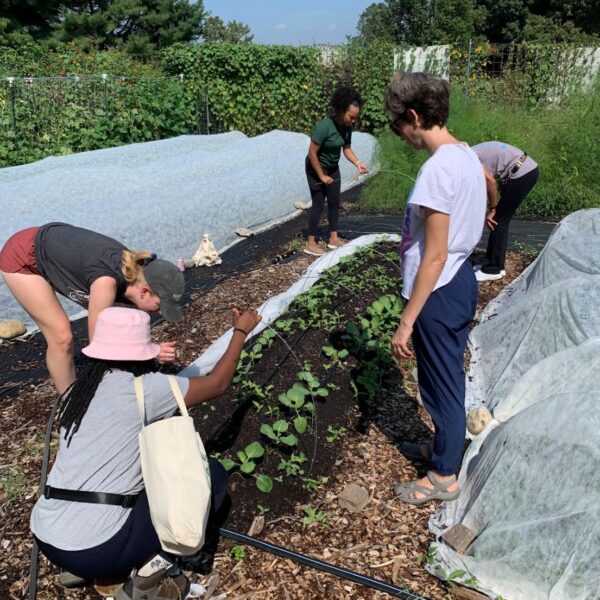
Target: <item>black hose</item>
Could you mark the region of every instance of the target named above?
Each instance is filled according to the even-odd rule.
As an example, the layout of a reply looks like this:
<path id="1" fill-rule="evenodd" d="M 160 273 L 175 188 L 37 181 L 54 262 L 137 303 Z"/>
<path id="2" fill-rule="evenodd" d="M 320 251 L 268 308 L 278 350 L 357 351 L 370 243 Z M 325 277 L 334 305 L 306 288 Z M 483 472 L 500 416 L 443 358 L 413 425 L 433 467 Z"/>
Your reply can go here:
<path id="1" fill-rule="evenodd" d="M 283 558 L 289 559 L 303 565 L 370 588 L 379 591 L 389 594 L 394 597 L 410 600 L 429 600 L 410 591 L 378 579 L 363 575 L 342 567 L 337 566 L 290 550 L 286 548 L 225 528 L 220 528 L 219 532 L 222 536 L 257 548 Z"/>

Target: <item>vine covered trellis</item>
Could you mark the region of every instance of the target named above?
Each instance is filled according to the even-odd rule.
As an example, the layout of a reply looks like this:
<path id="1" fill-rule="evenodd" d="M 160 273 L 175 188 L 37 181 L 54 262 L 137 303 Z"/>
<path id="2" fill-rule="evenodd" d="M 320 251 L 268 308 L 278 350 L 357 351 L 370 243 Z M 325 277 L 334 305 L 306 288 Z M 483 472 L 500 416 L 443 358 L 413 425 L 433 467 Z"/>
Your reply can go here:
<path id="1" fill-rule="evenodd" d="M 84 52 L 71 43 L 60 51 L 46 52 L 34 45 L 22 49 L 0 48 L 0 167 L 21 164 L 49 156 L 165 138 L 188 133 L 203 134 L 236 129 L 253 136 L 274 129 L 308 132 L 326 112 L 329 95 L 338 84 L 354 85 L 361 91 L 364 102 L 359 129 L 376 133 L 388 124 L 383 105 L 384 91 L 395 69 L 422 70 L 450 79 L 454 90 L 468 98 L 489 100 L 498 105 L 529 107 L 558 103 L 578 91 L 594 85 L 600 63 L 600 49 L 555 45 L 496 45 L 470 42 L 466 45 L 399 48 L 384 40 L 366 46 L 348 45 L 332 48 L 218 44 L 183 44 L 171 46 L 152 62 L 142 61 L 117 51 Z"/>

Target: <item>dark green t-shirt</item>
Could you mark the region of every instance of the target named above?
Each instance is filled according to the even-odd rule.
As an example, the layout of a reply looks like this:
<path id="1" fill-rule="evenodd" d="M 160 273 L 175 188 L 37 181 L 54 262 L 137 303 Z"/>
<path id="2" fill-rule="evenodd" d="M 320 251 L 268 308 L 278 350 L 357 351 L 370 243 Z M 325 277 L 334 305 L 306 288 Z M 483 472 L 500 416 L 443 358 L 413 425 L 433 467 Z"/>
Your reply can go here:
<path id="1" fill-rule="evenodd" d="M 321 166 L 327 168 L 336 168 L 338 165 L 342 148 L 351 146 L 351 138 L 352 128 L 347 126 L 337 125 L 330 117 L 326 117 L 317 123 L 314 128 L 310 139 L 320 145 L 317 154 Z"/>

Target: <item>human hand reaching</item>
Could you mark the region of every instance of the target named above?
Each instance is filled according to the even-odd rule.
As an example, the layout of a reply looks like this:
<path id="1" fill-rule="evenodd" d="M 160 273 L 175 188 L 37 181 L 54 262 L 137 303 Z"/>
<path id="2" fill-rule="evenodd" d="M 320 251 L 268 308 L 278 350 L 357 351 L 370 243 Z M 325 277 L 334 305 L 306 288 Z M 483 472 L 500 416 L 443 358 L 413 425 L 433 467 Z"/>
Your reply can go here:
<path id="1" fill-rule="evenodd" d="M 172 341 L 168 342 L 164 342 L 160 343 L 160 351 L 157 359 L 160 364 L 164 363 L 173 362 L 176 357 L 176 341 Z"/>
<path id="2" fill-rule="evenodd" d="M 249 308 L 243 311 L 235 307 L 232 311 L 234 323 L 234 327 L 242 330 L 248 334 L 255 328 L 262 318 L 254 308 Z"/>

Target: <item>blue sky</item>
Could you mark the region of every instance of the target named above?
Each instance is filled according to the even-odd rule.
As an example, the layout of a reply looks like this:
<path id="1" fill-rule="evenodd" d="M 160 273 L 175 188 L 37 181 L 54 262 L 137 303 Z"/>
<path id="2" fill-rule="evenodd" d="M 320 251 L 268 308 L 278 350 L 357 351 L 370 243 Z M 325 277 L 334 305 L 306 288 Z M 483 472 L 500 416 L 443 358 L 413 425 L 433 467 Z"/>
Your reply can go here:
<path id="1" fill-rule="evenodd" d="M 204 0 L 204 8 L 225 21 L 235 20 L 243 22 L 251 27 L 255 43 L 270 44 L 304 44 L 323 43 L 332 44 L 345 43 L 347 35 L 355 35 L 359 16 L 374 0 Z"/>

